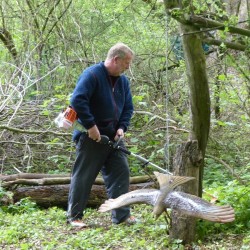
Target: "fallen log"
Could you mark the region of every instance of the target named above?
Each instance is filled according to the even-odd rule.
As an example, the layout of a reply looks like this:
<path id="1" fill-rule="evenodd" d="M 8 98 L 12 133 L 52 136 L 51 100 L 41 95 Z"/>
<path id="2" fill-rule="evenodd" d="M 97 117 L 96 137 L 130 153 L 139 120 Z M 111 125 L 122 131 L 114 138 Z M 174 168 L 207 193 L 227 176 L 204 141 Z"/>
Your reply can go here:
<path id="1" fill-rule="evenodd" d="M 8 202 L 16 202 L 24 198 L 28 197 L 42 207 L 47 208 L 52 206 L 56 206 L 66 208 L 67 204 L 69 186 L 71 179 L 70 174 L 52 174 L 30 173 L 18 173 L 20 174 L 6 175 L 0 175 L 0 185 L 7 190 L 11 191 L 13 195 L 11 200 Z M 88 207 L 95 207 L 100 205 L 103 201 L 107 199 L 106 191 L 104 183 L 102 177 L 98 177 L 95 181 L 91 191 L 90 197 L 88 203 Z M 143 175 L 145 176 L 140 176 L 130 177 L 130 191 L 146 187 L 153 187 L 155 182 L 155 176 Z M 7 201 L 0 198 L 0 203 L 7 205 Z"/>
<path id="2" fill-rule="evenodd" d="M 38 179 L 47 178 L 68 177 L 71 175 L 69 174 L 53 174 L 35 173 L 17 173 L 19 174 L 7 175 L 0 175 L 0 180 L 3 182 L 13 181 L 19 179 Z"/>
<path id="3" fill-rule="evenodd" d="M 19 187 L 13 191 L 13 198 L 14 202 L 16 202 L 23 198 L 30 197 L 31 200 L 37 203 L 41 207 L 47 208 L 55 206 L 60 207 L 66 209 L 67 205 L 69 186 L 68 184 L 64 185 L 57 185 L 39 186 Z M 107 199 L 106 190 L 104 185 L 99 185 L 93 184 L 91 192 L 88 202 L 88 207 L 95 207 L 99 206 Z M 155 188 L 155 182 L 144 182 L 146 183 L 130 184 L 130 192 L 137 189 L 148 188 Z"/>
<path id="4" fill-rule="evenodd" d="M 18 179 L 11 181 L 3 182 L 1 185 L 2 187 L 7 188 L 12 186 L 16 184 L 22 185 L 33 186 L 39 186 L 50 185 L 54 185 L 69 184 L 70 182 L 71 177 L 60 177 L 58 178 L 50 178 L 32 179 Z M 98 180 L 97 181 L 98 183 Z"/>
<path id="5" fill-rule="evenodd" d="M 54 185 L 69 184 L 71 179 L 70 175 L 59 175 L 43 174 L 39 174 L 19 173 L 21 174 L 17 174 L 6 176 L 0 176 L 1 186 L 7 188 L 13 186 L 17 184 L 22 185 L 40 186 L 47 185 Z M 142 183 L 147 182 L 151 180 L 155 180 L 155 176 L 143 175 L 145 176 L 140 176 L 130 177 L 130 182 L 131 184 Z M 103 178 L 99 177 L 95 179 L 95 184 L 99 185 L 103 185 L 104 183 Z"/>

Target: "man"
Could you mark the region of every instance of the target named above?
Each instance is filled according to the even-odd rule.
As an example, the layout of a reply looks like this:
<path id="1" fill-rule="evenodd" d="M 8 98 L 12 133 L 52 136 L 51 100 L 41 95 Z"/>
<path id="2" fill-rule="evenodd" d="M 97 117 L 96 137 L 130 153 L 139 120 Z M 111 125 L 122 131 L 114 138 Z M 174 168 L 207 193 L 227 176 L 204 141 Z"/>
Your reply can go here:
<path id="1" fill-rule="evenodd" d="M 108 136 L 111 140 L 116 141 L 119 137 L 123 138 L 128 127 L 132 116 L 133 110 L 132 98 L 129 85 L 129 81 L 126 76 L 122 74 L 130 65 L 134 56 L 134 52 L 126 45 L 122 43 L 116 43 L 109 51 L 105 61 L 94 65 L 84 70 L 80 77 L 74 90 L 71 100 L 71 106 L 77 112 L 78 120 L 88 132 L 84 133 L 74 130 L 73 139 L 76 143 L 76 160 L 73 168 L 68 201 L 68 209 L 67 213 L 68 221 L 72 226 L 79 227 L 85 227 L 86 225 L 82 220 L 83 212 L 86 207 L 91 188 L 99 172 L 101 171 L 105 184 L 109 198 L 115 198 L 129 191 L 129 169 L 126 155 L 122 152 L 100 142 L 102 134 Z M 112 211 L 112 222 L 116 224 L 126 222 L 130 224 L 136 222 L 136 219 L 130 215 L 130 207 L 124 207 Z M 119 145 L 124 146 L 124 142 L 122 138 Z"/>

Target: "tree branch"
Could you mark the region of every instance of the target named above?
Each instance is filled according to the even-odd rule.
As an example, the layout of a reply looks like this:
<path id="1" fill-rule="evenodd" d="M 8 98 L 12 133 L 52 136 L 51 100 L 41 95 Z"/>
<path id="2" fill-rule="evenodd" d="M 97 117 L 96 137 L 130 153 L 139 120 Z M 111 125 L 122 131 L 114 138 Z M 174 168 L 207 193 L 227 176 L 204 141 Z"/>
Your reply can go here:
<path id="1" fill-rule="evenodd" d="M 1 39 L 3 43 L 8 50 L 12 56 L 15 61 L 17 58 L 17 54 L 18 54 L 16 49 L 14 43 L 13 39 L 10 33 L 11 32 L 9 32 L 5 29 L 4 28 L 0 28 L 0 41 Z"/>
<path id="2" fill-rule="evenodd" d="M 144 111 L 134 111 L 134 114 L 140 114 L 152 116 L 151 121 L 152 119 L 156 119 L 156 118 L 161 120 L 164 121 L 168 120 L 169 122 L 176 123 L 175 121 L 171 119 L 167 119 L 158 115 L 156 115 L 150 112 Z"/>
<path id="3" fill-rule="evenodd" d="M 40 32 L 40 29 L 38 21 L 36 17 L 36 15 L 31 3 L 30 0 L 26 0 L 26 2 L 29 8 L 35 24 L 36 30 Z"/>
<path id="4" fill-rule="evenodd" d="M 175 9 L 170 9 L 166 9 L 167 14 L 181 23 L 187 25 L 194 25 L 199 27 L 200 28 L 213 28 L 221 30 L 223 30 L 228 27 L 228 32 L 242 35 L 250 37 L 250 30 L 236 27 L 231 25 L 227 25 L 223 23 L 207 18 L 192 14 L 191 15 L 185 14 L 180 15 L 179 9 L 173 8 Z"/>
<path id="5" fill-rule="evenodd" d="M 72 2 L 72 0 L 71 0 L 66 7 L 66 8 L 57 19 L 50 29 L 47 33 L 46 37 L 42 40 L 45 41 L 46 41 L 52 32 L 54 28 L 56 25 L 64 15 L 66 13 L 70 6 Z M 46 20 L 43 28 L 44 31 L 45 29 L 46 25 L 45 27 L 47 21 Z M 59 0 L 57 4 L 59 4 L 60 0 Z M 51 11 L 55 8 L 54 6 L 53 9 Z M 49 18 L 49 15 L 48 16 Z"/>
<path id="6" fill-rule="evenodd" d="M 219 40 L 209 38 L 205 38 L 201 40 L 210 45 L 214 45 L 221 46 L 223 44 L 228 48 L 241 51 L 244 51 L 249 47 L 238 43 L 234 43 L 225 41 Z"/>
<path id="7" fill-rule="evenodd" d="M 65 133 L 57 132 L 46 130 L 40 131 L 42 130 L 25 130 L 12 127 L 4 125 L 0 125 L 0 130 L 6 129 L 13 132 L 17 133 L 34 134 L 50 134 L 62 136 L 68 136 L 72 134 L 70 133 Z"/>
<path id="8" fill-rule="evenodd" d="M 228 32 L 242 35 L 250 37 L 250 30 L 240 28 L 232 26 L 231 25 L 227 26 L 225 24 L 206 18 L 201 17 L 196 15 L 189 15 L 182 18 L 180 18 L 178 17 L 178 21 L 179 21 L 184 24 L 189 24 L 197 26 L 201 28 L 215 28 L 221 30 L 225 30 L 223 29 L 228 28 Z M 177 17 L 173 16 L 172 17 L 176 19 Z"/>

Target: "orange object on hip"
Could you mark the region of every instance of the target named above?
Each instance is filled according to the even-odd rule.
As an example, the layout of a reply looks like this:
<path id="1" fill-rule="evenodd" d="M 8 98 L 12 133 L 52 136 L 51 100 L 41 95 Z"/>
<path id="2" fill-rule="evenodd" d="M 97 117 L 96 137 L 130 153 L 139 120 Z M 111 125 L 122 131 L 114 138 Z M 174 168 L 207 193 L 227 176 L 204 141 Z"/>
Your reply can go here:
<path id="1" fill-rule="evenodd" d="M 73 124 L 77 118 L 77 114 L 74 109 L 70 106 L 69 106 L 66 110 L 64 114 L 64 117 L 65 119 Z"/>
<path id="2" fill-rule="evenodd" d="M 67 129 L 73 126 L 73 125 L 77 118 L 77 114 L 74 109 L 70 106 L 65 110 L 64 115 L 63 123 L 62 127 Z"/>

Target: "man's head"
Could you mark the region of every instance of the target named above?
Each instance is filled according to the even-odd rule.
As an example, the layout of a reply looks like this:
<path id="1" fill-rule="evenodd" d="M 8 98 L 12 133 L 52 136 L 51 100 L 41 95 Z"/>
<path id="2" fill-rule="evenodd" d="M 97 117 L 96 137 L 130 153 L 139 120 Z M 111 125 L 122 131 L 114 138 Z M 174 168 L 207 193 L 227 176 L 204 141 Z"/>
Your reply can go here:
<path id="1" fill-rule="evenodd" d="M 109 74 L 114 76 L 118 76 L 124 72 L 125 70 L 129 69 L 129 67 L 131 63 L 134 56 L 134 52 L 126 45 L 123 43 L 120 42 L 112 46 L 108 52 L 107 57 L 104 63 L 106 67 L 109 72 Z"/>

